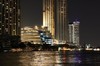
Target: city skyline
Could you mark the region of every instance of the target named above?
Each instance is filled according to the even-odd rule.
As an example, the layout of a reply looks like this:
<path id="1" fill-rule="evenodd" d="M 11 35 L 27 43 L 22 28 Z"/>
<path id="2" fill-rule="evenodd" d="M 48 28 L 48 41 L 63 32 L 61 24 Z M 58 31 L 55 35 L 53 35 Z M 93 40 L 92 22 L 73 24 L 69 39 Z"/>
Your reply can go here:
<path id="1" fill-rule="evenodd" d="M 99 14 L 100 8 L 99 10 L 100 3 L 99 5 L 100 1 L 98 0 L 93 1 L 95 0 L 88 1 L 86 0 L 81 1 L 79 0 L 76 1 L 70 0 L 68 2 L 68 8 L 69 22 L 72 22 L 76 20 L 76 19 L 80 21 L 80 30 L 81 28 L 80 33 L 81 42 L 82 44 L 89 43 L 93 45 L 93 46 L 97 45 L 95 46 L 100 46 L 99 43 L 100 43 L 99 39 L 100 39 L 99 35 L 100 31 L 99 32 L 100 25 L 99 27 L 100 21 L 99 23 L 100 19 L 99 21 L 100 12 Z M 28 1 L 22 0 L 21 3 L 22 13 L 23 11 L 22 16 L 23 16 L 22 18 L 23 26 L 27 25 L 28 26 L 41 25 L 42 23 L 42 11 L 41 13 L 42 7 L 41 9 L 42 5 L 41 7 L 42 3 L 42 1 L 34 0 L 34 1 L 32 0 Z M 34 15 L 35 13 L 35 17 Z"/>

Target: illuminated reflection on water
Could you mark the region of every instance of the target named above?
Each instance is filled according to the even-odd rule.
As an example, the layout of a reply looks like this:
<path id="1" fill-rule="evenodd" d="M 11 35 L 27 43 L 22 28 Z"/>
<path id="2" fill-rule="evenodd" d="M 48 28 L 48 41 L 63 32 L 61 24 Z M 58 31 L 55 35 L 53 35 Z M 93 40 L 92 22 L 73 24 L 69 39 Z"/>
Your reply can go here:
<path id="1" fill-rule="evenodd" d="M 23 52 L 7 53 L 0 53 L 0 66 L 91 66 L 89 65 L 95 66 L 99 66 L 100 64 L 100 52 L 95 54 L 95 53 L 78 52 L 74 51 L 68 52 L 70 51 L 64 51 L 60 52 L 54 51 L 35 51 L 31 52 Z"/>

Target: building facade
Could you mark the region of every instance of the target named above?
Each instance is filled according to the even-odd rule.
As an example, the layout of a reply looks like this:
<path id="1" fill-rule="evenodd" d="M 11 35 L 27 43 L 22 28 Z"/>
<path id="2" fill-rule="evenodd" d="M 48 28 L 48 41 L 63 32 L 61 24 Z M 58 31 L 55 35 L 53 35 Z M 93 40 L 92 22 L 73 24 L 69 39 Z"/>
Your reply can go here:
<path id="1" fill-rule="evenodd" d="M 69 24 L 69 42 L 70 44 L 75 46 L 79 46 L 79 26 L 80 22 L 76 21 L 74 22 Z"/>
<path id="2" fill-rule="evenodd" d="M 21 41 L 24 42 L 30 42 L 34 44 L 41 44 L 41 39 L 39 34 L 37 30 L 33 28 L 29 27 L 23 27 L 25 28 L 21 28 Z"/>
<path id="3" fill-rule="evenodd" d="M 52 34 L 53 36 L 54 34 L 54 38 L 59 41 L 61 42 L 64 41 L 68 41 L 68 26 L 67 11 L 67 0 L 43 0 L 43 26 L 47 26 Z M 50 27 L 51 25 L 52 27 Z M 51 30 L 49 29 L 51 28 Z M 47 24 L 49 25 L 46 25 Z"/>
<path id="4" fill-rule="evenodd" d="M 53 44 L 53 42 L 50 31 L 48 31 L 48 29 L 44 27 L 45 28 L 40 28 L 35 26 L 35 28 L 27 27 L 21 28 L 21 41 L 24 42 L 30 42 L 34 44 Z M 38 29 L 37 30 L 37 28 L 38 28 Z"/>
<path id="5" fill-rule="evenodd" d="M 18 36 L 16 35 L 20 36 L 20 25 L 21 27 L 20 22 L 21 24 L 20 19 L 20 0 L 0 0 L 0 35 L 6 34 L 14 36 L 12 35 L 15 35 Z"/>

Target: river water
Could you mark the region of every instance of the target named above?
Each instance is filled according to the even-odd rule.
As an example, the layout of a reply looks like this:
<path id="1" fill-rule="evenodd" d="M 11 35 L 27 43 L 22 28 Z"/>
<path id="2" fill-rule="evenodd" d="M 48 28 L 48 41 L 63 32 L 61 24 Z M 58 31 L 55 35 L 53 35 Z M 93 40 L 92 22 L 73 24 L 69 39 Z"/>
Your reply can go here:
<path id="1" fill-rule="evenodd" d="M 100 66 L 100 52 L 95 52 L 91 51 L 85 52 L 87 51 L 34 51 L 30 52 L 14 52 L 0 53 L 0 66 Z"/>

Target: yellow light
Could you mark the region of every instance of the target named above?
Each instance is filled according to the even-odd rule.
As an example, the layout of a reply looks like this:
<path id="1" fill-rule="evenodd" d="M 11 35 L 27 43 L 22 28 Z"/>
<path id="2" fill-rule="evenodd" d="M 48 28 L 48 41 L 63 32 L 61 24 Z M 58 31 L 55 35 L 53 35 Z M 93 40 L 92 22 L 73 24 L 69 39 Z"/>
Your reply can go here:
<path id="1" fill-rule="evenodd" d="M 41 28 L 43 29 L 44 27 L 42 24 Z"/>
<path id="2" fill-rule="evenodd" d="M 35 29 L 38 30 L 38 26 L 35 26 Z"/>

